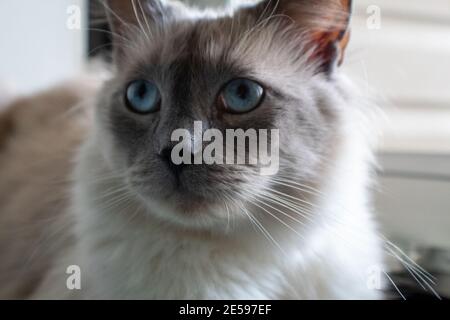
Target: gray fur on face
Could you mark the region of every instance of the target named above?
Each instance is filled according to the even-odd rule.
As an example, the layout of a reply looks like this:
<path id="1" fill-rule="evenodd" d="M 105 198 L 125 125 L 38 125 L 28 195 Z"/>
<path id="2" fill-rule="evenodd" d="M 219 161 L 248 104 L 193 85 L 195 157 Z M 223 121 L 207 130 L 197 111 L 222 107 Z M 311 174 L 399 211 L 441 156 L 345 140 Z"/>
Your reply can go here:
<path id="1" fill-rule="evenodd" d="M 319 184 L 326 166 L 332 163 L 332 151 L 337 140 L 339 124 L 339 111 L 335 106 L 340 97 L 335 91 L 332 77 L 319 69 L 322 62 L 314 60 L 314 46 L 307 38 L 308 24 L 293 22 L 293 18 L 276 12 L 284 8 L 274 7 L 270 0 L 256 6 L 217 16 L 210 12 L 203 14 L 181 6 L 162 5 L 157 1 L 141 1 L 143 15 L 121 16 L 129 25 L 112 20 L 114 31 L 128 40 L 116 40 L 118 69 L 116 77 L 107 84 L 98 106 L 99 128 L 111 138 L 105 144 L 107 156 L 113 161 L 116 169 L 126 173 L 127 184 L 142 198 L 169 206 L 179 212 L 190 213 L 197 210 L 208 210 L 223 203 L 224 196 L 242 200 L 248 196 L 246 190 L 258 192 L 257 188 L 270 185 L 270 179 L 262 176 L 251 166 L 218 166 L 194 165 L 185 167 L 178 177 L 173 174 L 161 156 L 162 151 L 171 145 L 170 137 L 173 130 L 181 128 L 191 129 L 195 121 L 203 121 L 204 127 L 220 129 L 223 133 L 226 129 L 280 129 L 280 176 L 293 175 L 310 186 Z M 254 79 L 266 88 L 265 100 L 256 110 L 240 115 L 225 113 L 218 106 L 218 95 L 225 84 L 236 78 Z M 139 79 L 150 80 L 158 86 L 162 97 L 161 111 L 148 115 L 140 115 L 130 112 L 125 105 L 125 90 L 130 82 Z M 288 6 L 291 1 L 281 1 Z"/>

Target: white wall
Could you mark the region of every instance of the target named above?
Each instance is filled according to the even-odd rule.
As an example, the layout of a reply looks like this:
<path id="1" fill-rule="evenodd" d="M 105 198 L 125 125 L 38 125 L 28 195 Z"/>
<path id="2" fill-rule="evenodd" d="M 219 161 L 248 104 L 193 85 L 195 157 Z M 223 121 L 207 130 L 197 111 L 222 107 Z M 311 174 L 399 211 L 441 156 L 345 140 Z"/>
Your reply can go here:
<path id="1" fill-rule="evenodd" d="M 66 25 L 69 15 L 66 10 L 72 5 L 77 5 L 81 10 L 82 15 L 86 14 L 84 0 L 0 0 L 0 89 L 5 86 L 13 89 L 19 93 L 29 93 L 36 90 L 42 89 L 74 75 L 82 68 L 85 49 L 85 33 L 80 30 L 70 30 Z"/>
<path id="2" fill-rule="evenodd" d="M 380 102 L 390 120 L 383 126 L 384 137 L 381 149 L 386 152 L 433 153 L 450 154 L 450 78 L 450 0 L 358 0 L 356 2 L 352 38 L 346 61 L 346 69 L 365 86 L 374 90 L 381 98 Z M 377 6 L 380 10 L 380 29 L 371 29 L 367 27 L 367 20 L 373 14 L 366 11 L 369 6 Z"/>
<path id="3" fill-rule="evenodd" d="M 450 249 L 450 156 L 450 0 L 356 0 L 352 39 L 348 52 L 345 68 L 364 86 L 383 98 L 378 101 L 386 115 L 386 121 L 381 125 L 383 136 L 379 149 L 382 153 L 379 158 L 384 174 L 380 177 L 376 195 L 376 205 L 379 218 L 383 224 L 384 232 L 394 238 L 416 244 L 442 247 Z M 380 9 L 381 19 L 380 29 L 370 29 L 366 26 L 369 15 L 366 10 L 371 5 L 375 5 Z"/>

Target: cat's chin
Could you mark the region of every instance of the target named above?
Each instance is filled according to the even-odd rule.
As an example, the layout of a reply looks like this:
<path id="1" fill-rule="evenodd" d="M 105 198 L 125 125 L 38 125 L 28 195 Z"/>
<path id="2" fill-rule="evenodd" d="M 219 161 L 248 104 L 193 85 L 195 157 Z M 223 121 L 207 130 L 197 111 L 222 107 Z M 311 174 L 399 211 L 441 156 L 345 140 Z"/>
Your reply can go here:
<path id="1" fill-rule="evenodd" d="M 149 214 L 153 215 L 163 221 L 180 226 L 198 229 L 207 229 L 219 227 L 226 223 L 226 210 L 223 203 L 216 199 L 208 198 L 193 194 L 181 194 L 175 191 L 172 195 L 163 198 L 144 196 L 139 196 L 149 210 Z"/>

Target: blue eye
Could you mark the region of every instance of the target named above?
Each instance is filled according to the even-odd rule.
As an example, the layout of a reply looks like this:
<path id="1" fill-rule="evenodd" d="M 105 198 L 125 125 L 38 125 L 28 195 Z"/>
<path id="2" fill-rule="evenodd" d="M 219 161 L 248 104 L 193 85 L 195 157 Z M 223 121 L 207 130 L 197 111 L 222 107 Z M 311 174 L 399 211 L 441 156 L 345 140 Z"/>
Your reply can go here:
<path id="1" fill-rule="evenodd" d="M 245 113 L 250 111 L 254 109 L 259 106 L 263 99 L 264 95 L 264 88 L 260 85 L 252 80 L 244 79 L 236 79 L 227 84 L 223 90 L 221 94 L 221 98 L 224 105 L 227 110 L 232 113 Z"/>
<path id="2" fill-rule="evenodd" d="M 160 93 L 157 87 L 154 83 L 148 81 L 142 80 L 136 80 L 129 84 L 126 90 L 126 101 L 128 108 L 132 111 L 136 113 L 142 114 L 146 114 L 158 111 L 160 107 L 161 98 Z"/>

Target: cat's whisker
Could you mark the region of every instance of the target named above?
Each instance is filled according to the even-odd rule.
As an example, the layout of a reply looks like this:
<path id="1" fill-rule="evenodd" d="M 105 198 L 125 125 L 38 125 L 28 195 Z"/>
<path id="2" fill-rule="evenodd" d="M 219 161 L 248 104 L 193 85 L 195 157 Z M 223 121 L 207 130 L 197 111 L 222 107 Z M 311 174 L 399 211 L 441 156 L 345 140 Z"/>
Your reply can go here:
<path id="1" fill-rule="evenodd" d="M 136 20 L 137 21 L 141 31 L 145 36 L 150 43 L 151 39 L 149 35 L 146 31 L 143 25 L 140 17 L 139 17 L 140 15 L 137 9 L 136 4 L 136 0 L 131 0 L 132 5 L 134 13 Z M 143 14 L 144 16 L 146 15 L 144 14 Z M 142 14 L 142 11 L 141 12 Z"/>
<path id="2" fill-rule="evenodd" d="M 402 292 L 398 287 L 393 280 L 386 271 L 383 271 L 383 272 L 386 277 L 391 283 L 395 289 L 399 294 L 402 298 L 403 300 L 407 300 L 403 293 Z"/>
<path id="3" fill-rule="evenodd" d="M 307 219 L 309 222 L 313 222 L 312 215 L 306 212 L 301 208 L 285 200 L 280 197 L 263 192 L 262 195 L 269 201 L 276 204 L 280 205 L 289 210 L 299 215 L 303 218 Z"/>
<path id="4" fill-rule="evenodd" d="M 303 226 L 305 226 L 305 222 L 298 219 L 284 212 L 283 211 L 268 204 L 264 201 L 259 199 L 260 198 L 262 198 L 254 193 L 250 193 L 252 194 L 251 198 L 260 203 L 278 212 L 292 220 L 302 225 Z M 281 203 L 277 202 L 275 203 L 282 206 L 283 206 Z M 285 206 L 288 210 L 292 211 L 294 211 L 293 210 Z M 266 200 L 270 201 L 269 199 Z M 296 211 L 293 212 L 297 213 Z"/>
<path id="5" fill-rule="evenodd" d="M 107 0 L 98 0 L 98 1 L 104 8 L 108 13 L 114 16 L 114 19 L 118 19 L 117 20 L 124 25 L 128 25 L 128 23 L 123 20 L 121 16 L 114 11 L 107 3 Z"/>
<path id="6" fill-rule="evenodd" d="M 308 208 L 314 209 L 318 208 L 313 204 L 305 200 L 285 193 L 275 189 L 268 187 L 262 187 L 265 189 L 270 191 L 283 197 L 283 198 L 290 199 L 299 205 L 304 207 L 304 208 L 309 210 Z"/>
<path id="7" fill-rule="evenodd" d="M 124 188 L 119 188 L 110 192 L 107 194 L 100 197 L 95 198 L 93 202 L 97 202 L 100 207 L 104 210 L 111 210 L 116 208 L 120 208 L 124 203 L 128 203 L 132 201 L 132 195 L 126 187 L 122 187 Z M 107 199 L 111 197 L 111 200 Z"/>
<path id="8" fill-rule="evenodd" d="M 113 186 L 105 190 L 100 192 L 99 197 L 96 197 L 92 199 L 94 200 L 101 200 L 108 197 L 113 196 L 119 193 L 123 193 L 129 191 L 128 187 L 126 185 L 123 185 L 119 186 Z"/>
<path id="9" fill-rule="evenodd" d="M 324 196 L 324 193 L 316 188 L 313 187 L 305 184 L 300 183 L 292 178 L 292 174 L 290 177 L 285 177 L 285 176 L 281 174 L 278 176 L 271 177 L 272 181 L 276 181 L 290 183 L 301 188 L 302 191 L 309 191 L 311 194 L 316 195 Z"/>
<path id="10" fill-rule="evenodd" d="M 297 190 L 303 193 L 306 193 L 310 195 L 318 196 L 323 197 L 324 195 L 314 190 L 310 189 L 306 186 L 298 183 L 294 183 L 292 180 L 291 182 L 275 178 L 272 178 L 271 181 L 272 183 L 283 186 L 292 188 L 293 189 Z"/>
<path id="11" fill-rule="evenodd" d="M 243 204 L 239 205 L 238 203 L 238 206 L 242 209 L 244 213 L 249 219 L 258 229 L 269 242 L 270 243 L 280 250 L 283 254 L 286 254 L 282 247 L 281 246 L 273 237 L 268 231 L 256 217 L 256 216 L 249 211 Z"/>
<path id="12" fill-rule="evenodd" d="M 118 44 L 126 47 L 132 50 L 138 49 L 137 42 L 135 39 L 131 39 L 126 37 L 127 34 L 142 33 L 146 34 L 143 29 L 139 29 L 139 27 L 132 23 L 127 22 L 108 5 L 106 0 L 99 0 L 99 2 L 104 8 L 106 13 L 114 20 L 118 21 L 121 25 L 121 29 L 128 32 L 123 32 L 119 33 L 107 30 L 98 29 L 92 28 L 87 29 L 100 32 L 105 32 L 112 35 L 114 37 L 114 41 Z M 132 5 L 134 5 L 134 1 L 130 0 Z"/>
<path id="13" fill-rule="evenodd" d="M 360 250 L 363 250 L 361 246 L 360 247 L 359 242 L 348 242 L 345 237 L 338 234 L 335 229 L 328 226 L 325 226 L 333 233 L 338 236 L 344 241 L 345 245 L 351 248 L 355 248 L 355 247 Z M 409 266 L 404 264 L 403 260 L 401 260 L 402 264 L 406 267 L 415 280 L 425 289 L 425 288 L 421 281 L 419 281 L 415 275 L 417 273 L 414 271 L 410 271 L 410 267 Z M 388 276 L 386 272 L 384 272 L 385 275 L 389 277 L 389 279 L 395 287 L 397 287 L 391 278 Z M 302 225 L 307 227 L 309 225 L 305 225 L 302 221 Z M 397 289 L 397 291 L 404 297 L 401 292 Z M 283 214 L 285 214 L 284 213 L 278 210 L 276 210 Z M 422 281 L 426 283 L 426 281 L 422 279 Z M 296 222 L 301 222 L 297 220 Z M 435 291 L 431 288 L 431 290 Z M 439 297 L 438 294 L 437 297 Z"/>
<path id="14" fill-rule="evenodd" d="M 431 275 L 405 254 L 396 246 L 386 239 L 383 235 L 379 234 L 380 239 L 386 244 L 386 251 L 398 260 L 411 275 L 418 284 L 425 290 L 429 288 L 436 297 L 440 298 L 436 291 L 432 286 L 435 285 Z M 278 205 L 283 205 L 290 206 L 293 211 L 297 208 L 292 204 L 293 201 L 297 201 L 301 203 L 306 202 L 302 199 L 299 199 L 293 196 L 271 188 L 265 187 L 261 189 L 269 190 L 272 194 L 270 198 L 270 194 L 266 200 L 276 203 L 278 200 Z M 286 181 L 290 179 L 271 178 L 271 182 L 279 182 L 280 185 L 304 192 L 306 192 L 320 197 L 324 197 L 323 193 L 309 186 L 304 185 L 292 180 Z M 388 245 L 392 245 L 396 250 L 400 250 L 401 254 L 405 256 L 410 262 L 407 261 L 394 252 Z M 334 228 L 327 226 L 328 229 L 340 237 L 344 240 L 346 239 L 338 233 Z M 345 222 L 331 217 L 336 222 L 348 226 L 350 226 Z M 346 240 L 346 244 L 353 247 L 360 242 L 349 243 Z M 359 231 L 355 230 L 350 224 L 352 234 L 353 233 L 359 234 Z M 278 199 L 273 199 L 273 193 L 278 194 L 279 195 Z M 362 234 L 360 240 L 364 242 L 366 240 Z M 391 278 L 389 278 L 390 282 L 395 286 Z M 309 203 L 310 206 L 315 206 L 311 203 Z M 262 195 L 267 195 L 267 193 L 262 193 Z M 286 201 L 290 201 L 291 203 L 286 203 Z M 282 202 L 283 198 L 285 202 Z"/>
<path id="15" fill-rule="evenodd" d="M 421 286 L 424 291 L 428 291 L 428 290 L 425 286 L 420 279 L 418 279 L 415 273 L 410 266 L 402 261 L 400 261 L 401 264 L 408 272 L 414 279 L 416 282 L 417 283 Z M 392 257 L 396 258 L 397 257 L 391 254 Z"/>
<path id="16" fill-rule="evenodd" d="M 310 215 L 314 215 L 313 209 L 315 209 L 315 205 L 303 199 L 293 196 L 295 195 L 288 194 L 277 189 L 276 189 L 264 186 L 266 187 L 262 187 L 262 190 L 280 198 L 281 198 L 285 201 L 296 206 L 296 207 L 300 208 Z"/>
<path id="17" fill-rule="evenodd" d="M 272 0 L 269 0 L 266 4 L 263 10 L 258 18 L 257 18 L 256 22 L 259 23 L 261 20 L 266 14 L 272 3 Z M 279 0 L 274 0 L 278 2 L 276 2 L 275 6 L 276 8 L 279 4 Z M 274 12 L 273 10 L 269 16 L 273 14 Z"/>
<path id="18" fill-rule="evenodd" d="M 428 291 L 428 290 L 424 285 L 421 280 L 418 279 L 416 275 L 416 271 L 411 268 L 411 265 L 410 265 L 402 259 L 396 254 L 387 250 L 386 254 L 389 256 L 390 256 L 399 261 L 399 262 L 407 271 L 414 279 L 423 289 L 424 291 Z"/>
<path id="19" fill-rule="evenodd" d="M 270 21 L 271 20 L 278 18 L 284 18 L 288 16 L 281 14 L 273 14 L 258 23 L 246 32 L 243 36 L 244 39 L 247 39 L 251 37 L 252 35 L 260 30 L 264 29 L 264 28 Z M 245 40 L 242 42 L 246 42 Z"/>
<path id="20" fill-rule="evenodd" d="M 262 206 L 252 201 L 248 200 L 247 200 L 248 202 L 262 210 L 268 214 L 273 218 L 283 225 L 298 236 L 303 239 L 304 239 L 304 237 L 303 235 L 299 233 L 299 231 L 295 229 L 277 216 Z"/>
<path id="21" fill-rule="evenodd" d="M 428 275 L 430 277 L 434 279 L 437 279 L 429 273 L 419 265 L 401 250 L 400 248 L 385 237 L 382 235 L 381 235 L 383 238 L 385 243 L 387 244 L 396 250 L 403 256 L 412 264 L 424 273 Z"/>
<path id="22" fill-rule="evenodd" d="M 437 293 L 432 286 L 436 286 L 435 280 L 434 282 L 435 277 L 430 274 L 415 262 L 413 261 L 405 254 L 399 248 L 386 246 L 385 248 L 388 253 L 399 261 L 411 274 L 416 281 L 423 287 L 425 286 L 430 289 L 437 298 L 442 299 Z M 407 259 L 411 261 L 410 263 L 404 259 L 397 254 L 394 249 L 403 256 Z M 426 288 L 423 289 L 427 292 Z M 384 242 L 387 244 L 389 243 Z"/>
<path id="23" fill-rule="evenodd" d="M 147 33 L 151 36 L 153 37 L 152 33 L 152 29 L 151 28 L 148 20 L 147 15 L 144 10 L 142 6 L 142 5 L 141 1 L 138 0 L 138 4 L 142 15 L 147 28 Z"/>
<path id="24" fill-rule="evenodd" d="M 392 250 L 388 250 L 405 268 L 412 276 L 417 282 L 418 284 L 422 286 L 425 291 L 427 291 L 428 290 L 424 287 L 426 286 L 438 299 L 442 299 L 440 296 L 432 286 L 436 284 L 431 280 L 419 270 L 412 265 L 405 261 L 401 258 L 394 252 Z"/>
<path id="25" fill-rule="evenodd" d="M 302 217 L 306 219 L 310 222 L 312 223 L 316 222 L 312 219 L 312 214 L 306 213 L 305 214 L 300 210 L 295 210 L 299 208 L 297 208 L 294 206 L 288 210 L 298 214 Z M 335 228 L 324 223 L 321 224 L 334 234 L 338 236 L 344 241 L 346 241 L 346 238 L 338 233 Z M 354 243 L 345 243 L 351 248 L 352 248 L 357 244 L 360 242 L 356 242 Z M 305 227 L 309 226 L 303 222 L 302 223 Z M 362 241 L 365 241 L 365 238 L 361 238 Z M 282 205 L 282 202 L 277 204 Z"/>
<path id="26" fill-rule="evenodd" d="M 123 190 L 116 190 L 112 192 L 109 193 L 111 194 L 101 196 L 94 199 L 94 202 L 96 202 L 100 204 L 108 204 L 115 203 L 122 200 L 124 198 L 130 195 Z"/>

